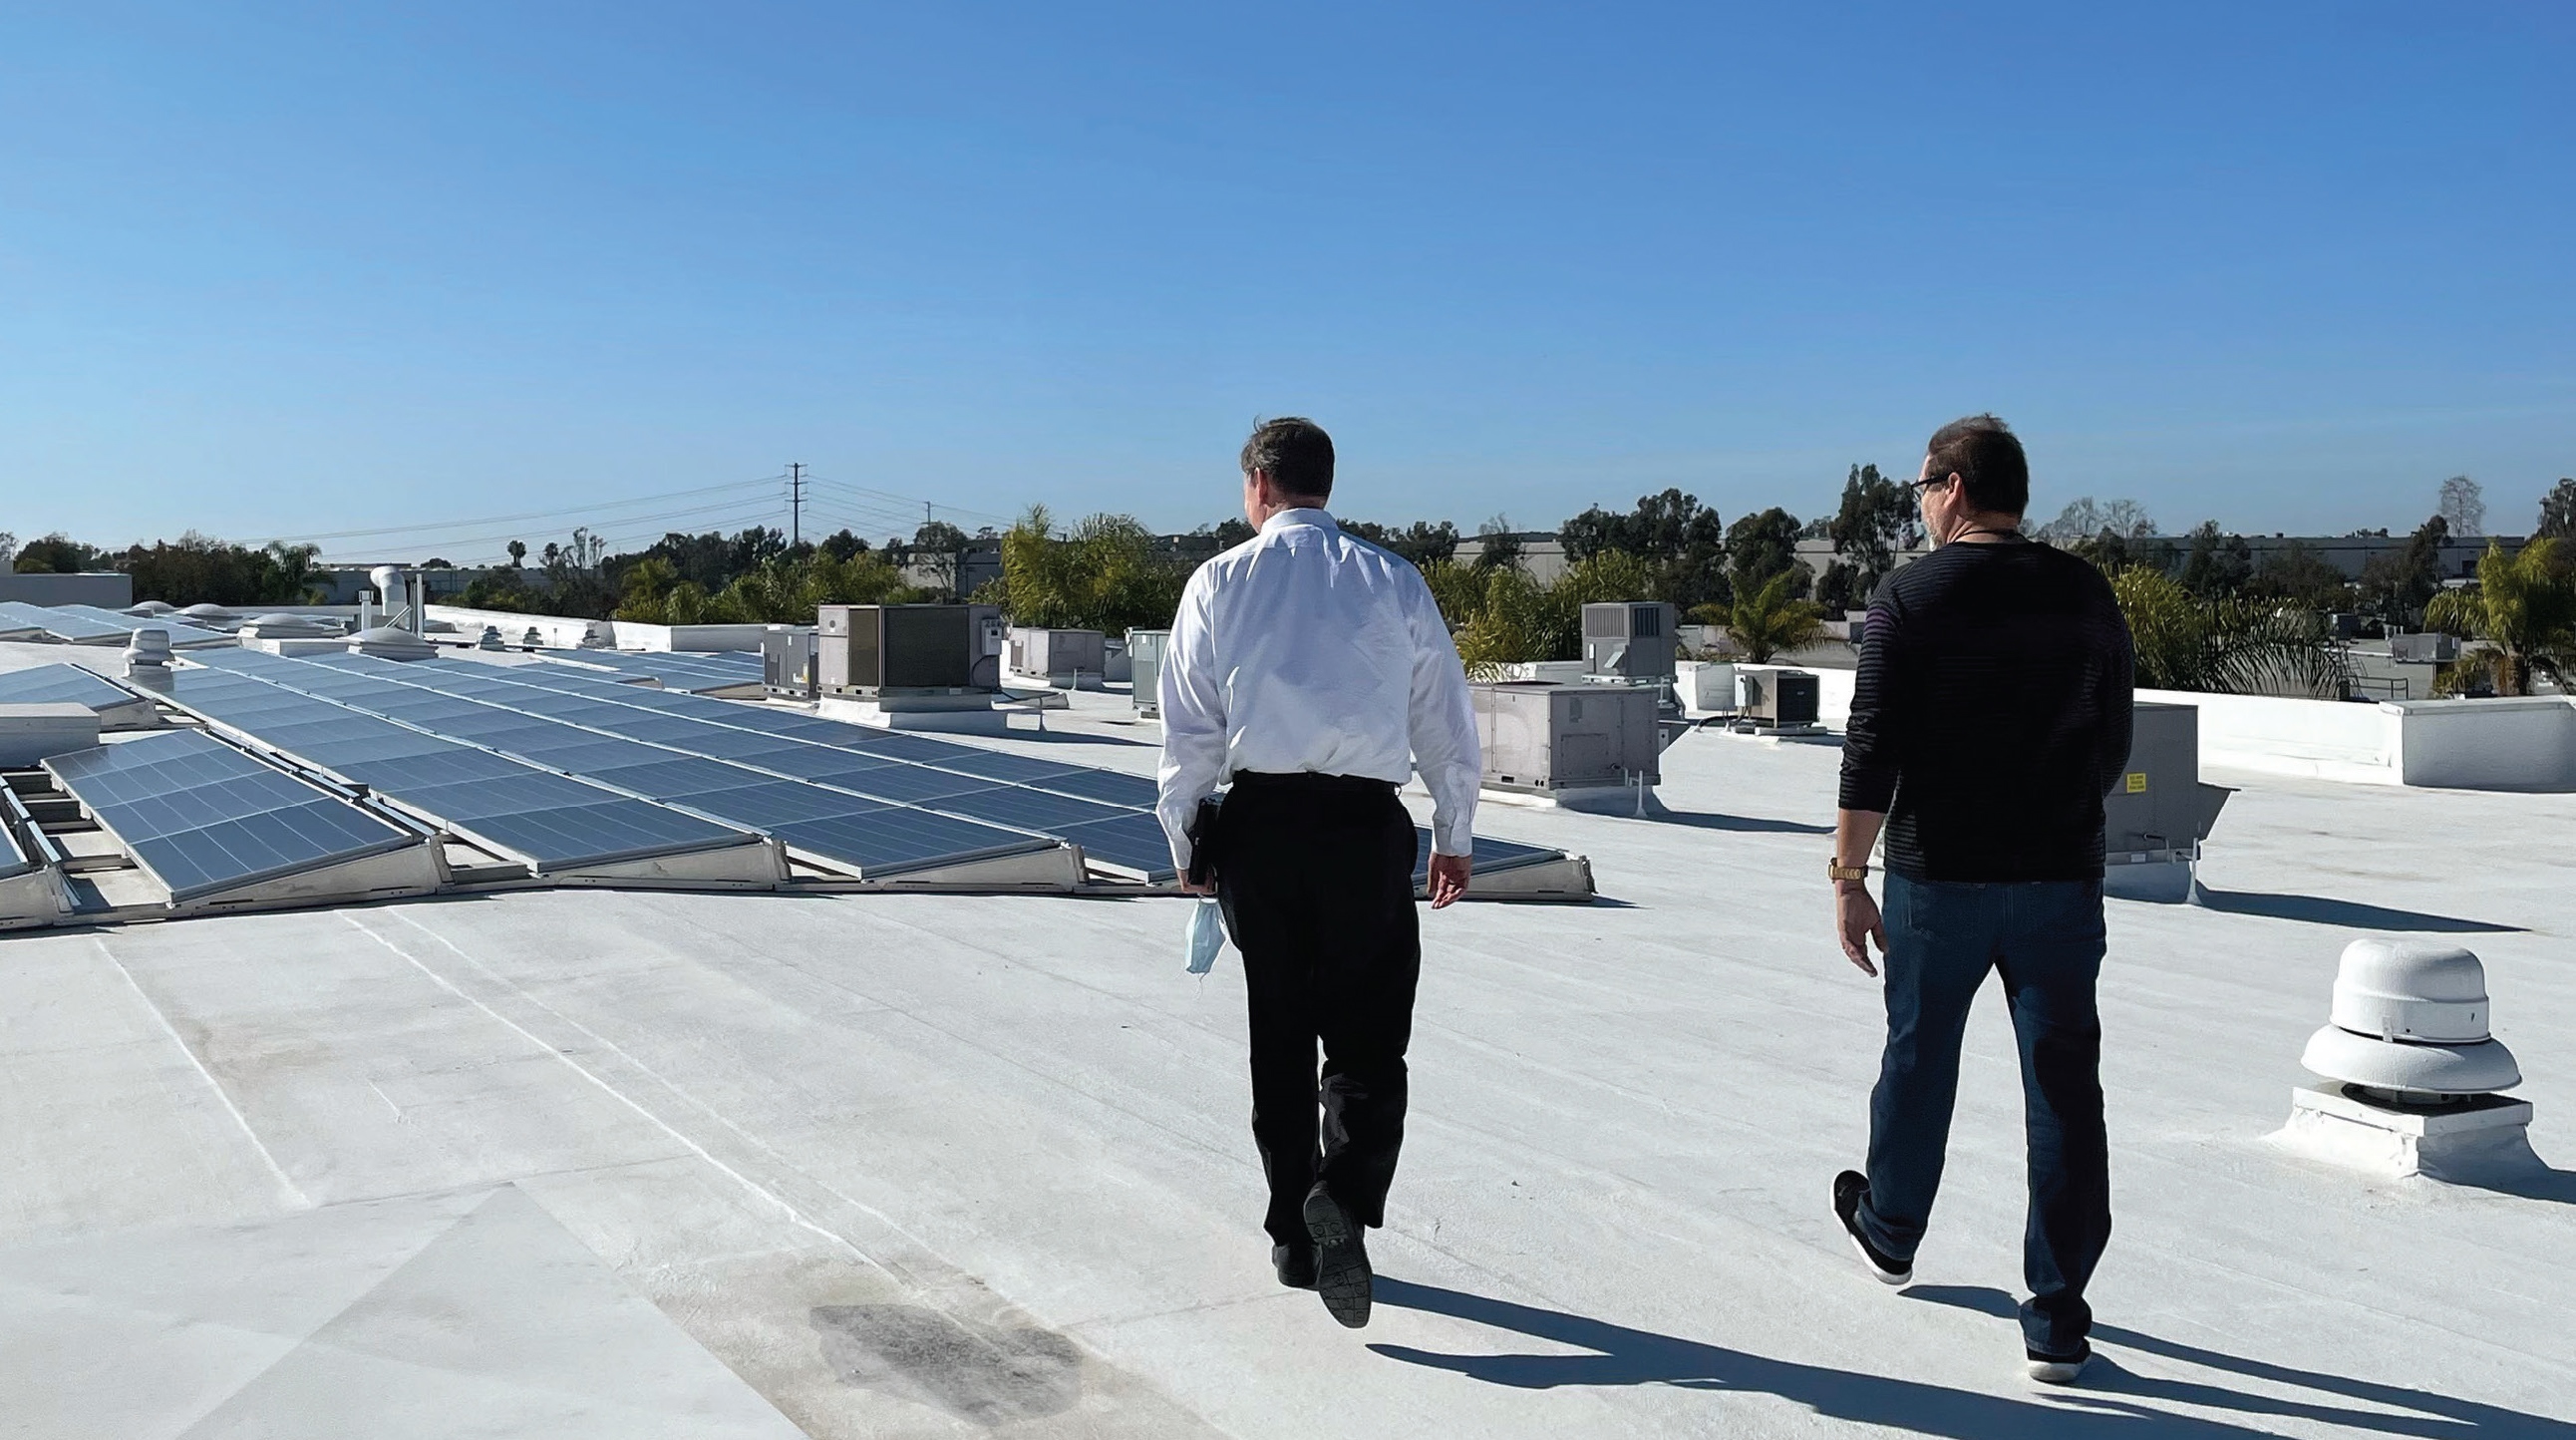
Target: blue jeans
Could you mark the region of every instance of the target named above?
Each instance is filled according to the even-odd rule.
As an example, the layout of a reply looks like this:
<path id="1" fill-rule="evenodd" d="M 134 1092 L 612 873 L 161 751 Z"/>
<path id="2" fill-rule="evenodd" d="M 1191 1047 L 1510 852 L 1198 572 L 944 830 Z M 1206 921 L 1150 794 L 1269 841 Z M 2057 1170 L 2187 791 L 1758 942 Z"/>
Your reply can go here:
<path id="1" fill-rule="evenodd" d="M 2100 881 L 2004 883 L 1925 882 L 1890 873 L 1885 883 L 1887 1037 L 1880 1079 L 1872 1093 L 1867 1197 L 1858 1217 L 1872 1243 L 1891 1257 L 1910 1260 L 1922 1240 L 1941 1177 L 1956 1094 L 1962 1039 L 1972 1002 L 1990 969 L 2000 974 L 2019 1046 L 2027 1128 L 2029 1204 L 2025 1240 L 2025 1278 L 2032 1295 L 2019 1311 L 2028 1350 L 2067 1357 L 2081 1350 L 2092 1321 L 2083 1294 L 2112 1228 L 2095 986 L 2106 946 Z"/>

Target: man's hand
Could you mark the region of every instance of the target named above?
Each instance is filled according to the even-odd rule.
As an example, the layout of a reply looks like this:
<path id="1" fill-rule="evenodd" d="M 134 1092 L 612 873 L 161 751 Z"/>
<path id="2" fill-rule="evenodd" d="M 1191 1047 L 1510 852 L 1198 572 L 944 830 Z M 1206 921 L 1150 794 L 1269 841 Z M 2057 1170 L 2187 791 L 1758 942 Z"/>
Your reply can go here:
<path id="1" fill-rule="evenodd" d="M 1196 896 L 1211 896 L 1216 894 L 1217 888 L 1213 874 L 1205 882 L 1193 882 L 1184 871 L 1177 879 L 1177 885 L 1180 893 Z"/>
<path id="2" fill-rule="evenodd" d="M 1432 909 L 1444 908 L 1459 899 L 1468 889 L 1471 864 L 1469 857 L 1435 854 L 1430 859 L 1428 892 Z"/>
<path id="3" fill-rule="evenodd" d="M 1874 940 L 1881 956 L 1887 952 L 1887 939 L 1879 907 L 1864 885 L 1856 881 L 1836 885 L 1837 929 L 1842 948 L 1848 959 L 1865 974 L 1875 977 L 1879 972 L 1870 959 L 1865 941 Z"/>

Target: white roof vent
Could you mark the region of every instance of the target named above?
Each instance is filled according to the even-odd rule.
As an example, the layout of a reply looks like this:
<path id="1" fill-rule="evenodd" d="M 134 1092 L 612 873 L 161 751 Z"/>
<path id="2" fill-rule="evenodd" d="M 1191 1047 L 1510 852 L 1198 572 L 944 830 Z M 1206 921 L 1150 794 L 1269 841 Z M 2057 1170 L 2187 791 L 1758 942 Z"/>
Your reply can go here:
<path id="1" fill-rule="evenodd" d="M 378 626 L 360 632 L 351 638 L 349 648 L 351 652 L 397 661 L 409 661 L 427 658 L 434 653 L 434 647 L 410 631 L 390 626 Z"/>
<path id="2" fill-rule="evenodd" d="M 483 629 L 477 645 L 478 649 L 486 651 L 499 651 L 505 648 L 501 634 L 497 626 L 486 625 Z"/>
<path id="3" fill-rule="evenodd" d="M 2300 1064 L 2331 1083 L 2294 1088 L 2291 1118 L 2278 1138 L 2299 1154 L 2375 1172 L 2510 1186 L 2516 1177 L 2547 1173 L 2526 1138 L 2531 1104 L 2496 1092 L 2518 1086 L 2522 1079 L 2515 1056 L 2490 1034 L 2491 1011 L 2479 957 L 2455 945 L 2417 939 L 2369 937 L 2352 942 L 2342 953 L 2333 992 L 2331 1022 L 2310 1037 Z"/>
<path id="4" fill-rule="evenodd" d="M 172 660 L 172 651 L 166 629 L 156 628 L 139 628 L 132 632 L 128 648 L 122 654 L 130 675 L 136 666 L 168 667 Z"/>
<path id="5" fill-rule="evenodd" d="M 2490 1011 L 2481 961 L 2472 953 L 2453 944 L 2371 936 L 2351 943 L 2343 952 L 2333 993 L 2332 1022 L 2312 1036 L 2301 1059 L 2303 1067 L 2324 1077 L 2412 1103 L 2439 1102 L 2512 1088 L 2522 1081 L 2511 1051 L 2490 1036 Z"/>
<path id="6" fill-rule="evenodd" d="M 235 618 L 234 612 L 222 606 L 210 603 L 201 603 L 186 607 L 176 613 L 190 618 L 221 621 L 228 621 Z"/>

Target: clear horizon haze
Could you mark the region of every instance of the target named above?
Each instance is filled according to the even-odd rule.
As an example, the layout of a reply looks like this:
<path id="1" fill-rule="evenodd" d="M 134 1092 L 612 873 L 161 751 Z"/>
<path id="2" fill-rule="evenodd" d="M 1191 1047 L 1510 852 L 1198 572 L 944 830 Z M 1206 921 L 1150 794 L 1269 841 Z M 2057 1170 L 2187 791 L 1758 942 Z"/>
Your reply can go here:
<path id="1" fill-rule="evenodd" d="M 2548 3 L 2091 6 L 1368 5 L 457 5 L 435 7 L 101 5 L 13 11 L 0 36 L 0 530 L 118 546 L 196 530 L 236 541 L 318 538 L 328 557 L 483 562 L 587 524 L 622 551 L 663 533 L 786 523 L 786 462 L 816 477 L 805 533 L 906 534 L 928 512 L 975 530 L 1042 502 L 1060 518 L 1111 510 L 1175 531 L 1238 514 L 1234 453 L 1256 415 L 1310 414 L 1337 437 L 1341 514 L 1550 529 L 1583 508 L 1679 486 L 1722 512 L 1831 510 L 1852 463 L 1911 473 L 1929 431 L 1963 412 L 2001 413 L 2029 445 L 2039 519 L 2078 495 L 2137 498 L 2163 527 L 2324 534 L 2419 524 L 2449 474 L 2483 484 L 2491 533 L 2526 533 L 2541 493 L 2576 468 L 2576 7 Z"/>

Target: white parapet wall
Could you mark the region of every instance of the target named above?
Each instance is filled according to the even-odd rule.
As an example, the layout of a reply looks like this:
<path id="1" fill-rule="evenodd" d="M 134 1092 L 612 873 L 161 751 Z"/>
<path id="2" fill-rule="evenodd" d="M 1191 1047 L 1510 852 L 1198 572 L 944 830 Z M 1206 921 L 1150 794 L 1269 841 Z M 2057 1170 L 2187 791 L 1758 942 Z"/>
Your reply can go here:
<path id="1" fill-rule="evenodd" d="M 2576 790 L 2576 704 L 2564 697 L 2362 703 L 2141 689 L 2138 699 L 2192 705 L 2198 709 L 2200 758 L 2204 765 L 2346 782 L 2444 788 L 2537 791 Z"/>
<path id="2" fill-rule="evenodd" d="M 497 628 L 505 645 L 519 647 L 530 629 L 536 630 L 543 648 L 576 649 L 595 628 L 616 650 L 696 652 L 759 651 L 766 626 L 759 624 L 711 624 L 676 626 L 612 620 L 602 621 L 434 604 L 428 607 L 429 619 L 454 627 L 454 638 L 478 639 L 486 625 Z"/>

